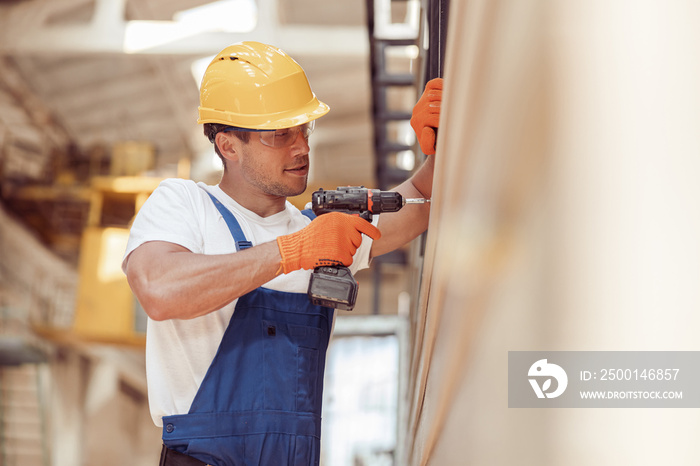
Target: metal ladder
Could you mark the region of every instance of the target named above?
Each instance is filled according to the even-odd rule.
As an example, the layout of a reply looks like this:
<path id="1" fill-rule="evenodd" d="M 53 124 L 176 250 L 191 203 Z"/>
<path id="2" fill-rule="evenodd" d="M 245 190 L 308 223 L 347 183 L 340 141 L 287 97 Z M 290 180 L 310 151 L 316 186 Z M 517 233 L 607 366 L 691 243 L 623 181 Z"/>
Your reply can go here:
<path id="1" fill-rule="evenodd" d="M 408 123 L 411 117 L 412 106 L 409 102 L 415 103 L 416 88 L 419 79 L 416 74 L 410 67 L 418 54 L 420 0 L 367 0 L 368 33 L 369 32 L 375 160 L 375 173 L 379 189 L 386 190 L 407 179 L 412 172 L 401 161 L 401 155 L 414 151 L 415 139 L 411 140 L 412 134 Z M 404 105 L 395 105 L 402 90 L 409 96 Z M 403 22 L 395 22 L 396 17 L 402 15 Z"/>
<path id="2" fill-rule="evenodd" d="M 367 15 L 370 49 L 370 56 L 375 163 L 375 178 L 380 190 L 390 189 L 409 178 L 413 168 L 421 163 L 424 157 L 416 143 L 415 136 L 409 124 L 413 106 L 422 92 L 424 84 L 431 78 L 442 75 L 443 61 L 446 36 L 449 0 L 367 0 Z M 373 313 L 379 315 L 380 291 L 383 264 L 406 265 L 407 259 L 404 250 L 397 250 L 374 259 L 372 269 L 374 286 Z M 403 21 L 395 22 L 400 16 Z"/>
<path id="3" fill-rule="evenodd" d="M 447 32 L 449 0 L 367 0 L 367 14 L 370 48 L 370 54 L 376 179 L 380 189 L 385 190 L 408 179 L 412 170 L 400 155 L 412 152 L 416 166 L 422 155 L 415 142 L 415 137 L 409 125 L 413 105 L 422 92 L 424 84 L 433 77 L 442 76 Z M 408 99 L 401 108 L 393 108 L 389 93 L 400 88 L 409 88 Z M 404 69 L 392 70 L 392 63 L 402 65 L 397 55 L 404 55 Z M 394 22 L 397 16 L 403 16 L 403 22 Z"/>
<path id="4" fill-rule="evenodd" d="M 417 79 L 411 67 L 418 51 L 420 0 L 367 0 L 367 20 L 370 49 L 370 68 L 374 138 L 375 176 L 378 189 L 387 190 L 410 178 L 412 165 L 416 163 L 415 138 L 409 124 L 416 93 Z M 374 259 L 372 266 L 373 284 L 373 314 L 380 314 L 380 293 L 383 264 L 406 265 L 406 255 L 401 249 Z M 394 21 L 403 15 L 402 22 Z"/>
<path id="5" fill-rule="evenodd" d="M 49 466 L 49 458 L 47 440 L 46 423 L 41 385 L 42 377 L 42 364 L 23 364 L 15 366 L 0 366 L 0 466 Z"/>

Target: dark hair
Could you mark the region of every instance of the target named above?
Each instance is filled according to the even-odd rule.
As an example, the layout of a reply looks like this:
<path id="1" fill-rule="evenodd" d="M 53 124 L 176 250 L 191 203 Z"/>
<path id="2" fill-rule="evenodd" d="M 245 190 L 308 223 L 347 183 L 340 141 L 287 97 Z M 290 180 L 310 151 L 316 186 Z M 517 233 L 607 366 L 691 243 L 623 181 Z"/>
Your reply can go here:
<path id="1" fill-rule="evenodd" d="M 224 168 L 226 167 L 225 160 L 215 142 L 216 134 L 230 127 L 227 125 L 216 123 L 205 123 L 203 126 L 203 131 L 205 136 L 214 144 L 214 148 L 216 153 L 222 161 Z M 234 134 L 238 139 L 247 144 L 250 140 L 250 132 L 242 131 L 229 131 Z"/>

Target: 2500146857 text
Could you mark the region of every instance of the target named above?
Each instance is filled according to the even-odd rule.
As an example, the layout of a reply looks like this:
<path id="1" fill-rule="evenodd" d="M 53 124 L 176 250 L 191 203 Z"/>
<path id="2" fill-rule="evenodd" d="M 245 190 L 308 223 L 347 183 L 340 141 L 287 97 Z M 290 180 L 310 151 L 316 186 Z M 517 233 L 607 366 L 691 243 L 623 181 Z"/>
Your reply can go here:
<path id="1" fill-rule="evenodd" d="M 590 380 L 613 381 L 628 381 L 632 380 L 637 381 L 673 381 L 677 380 L 680 370 L 679 368 L 667 369 L 622 369 L 602 368 L 598 372 L 584 371 L 580 371 L 580 380 L 585 381 Z"/>

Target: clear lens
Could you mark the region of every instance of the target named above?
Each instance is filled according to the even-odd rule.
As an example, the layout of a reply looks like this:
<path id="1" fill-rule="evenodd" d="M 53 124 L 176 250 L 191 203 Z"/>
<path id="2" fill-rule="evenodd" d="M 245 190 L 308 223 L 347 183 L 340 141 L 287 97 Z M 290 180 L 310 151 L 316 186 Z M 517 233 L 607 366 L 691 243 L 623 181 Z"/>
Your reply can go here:
<path id="1" fill-rule="evenodd" d="M 260 134 L 260 140 L 262 144 L 275 148 L 279 148 L 291 146 L 297 139 L 300 132 L 306 141 L 313 131 L 315 126 L 315 120 L 310 122 L 294 127 L 275 130 L 266 130 L 248 129 L 236 127 L 229 127 L 223 130 L 225 132 L 235 131 L 250 132 L 256 132 Z"/>
<path id="2" fill-rule="evenodd" d="M 307 141 L 313 130 L 316 122 L 312 121 L 301 125 L 289 128 L 285 128 L 272 131 L 265 131 L 260 133 L 260 142 L 270 147 L 277 148 L 287 147 L 292 145 L 297 139 L 300 132 Z"/>

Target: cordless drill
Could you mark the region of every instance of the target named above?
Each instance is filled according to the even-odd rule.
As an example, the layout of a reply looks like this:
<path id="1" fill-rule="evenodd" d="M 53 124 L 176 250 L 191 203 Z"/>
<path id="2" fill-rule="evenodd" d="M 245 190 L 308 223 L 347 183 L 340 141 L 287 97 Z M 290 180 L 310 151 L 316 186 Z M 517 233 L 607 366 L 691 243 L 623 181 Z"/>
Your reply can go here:
<path id="1" fill-rule="evenodd" d="M 348 186 L 330 190 L 319 189 L 312 194 L 312 209 L 316 216 L 331 212 L 340 212 L 353 215 L 357 215 L 369 222 L 372 222 L 372 215 L 388 212 L 398 212 L 405 204 L 421 204 L 430 201 L 422 198 L 407 199 L 397 192 L 369 189 L 362 186 Z M 358 290 L 358 284 L 347 267 L 340 266 L 326 266 L 316 267 L 311 275 L 308 290 L 308 294 L 313 304 L 350 311 L 354 308 Z"/>

